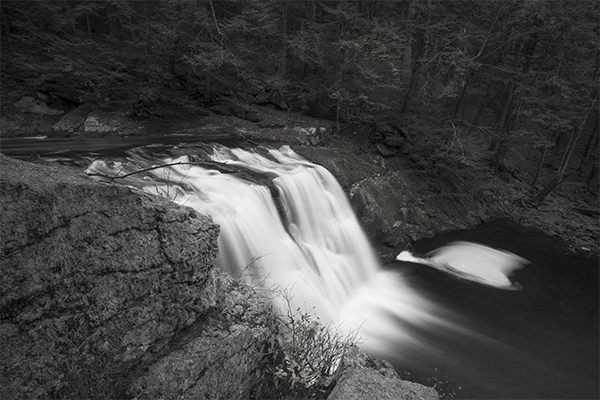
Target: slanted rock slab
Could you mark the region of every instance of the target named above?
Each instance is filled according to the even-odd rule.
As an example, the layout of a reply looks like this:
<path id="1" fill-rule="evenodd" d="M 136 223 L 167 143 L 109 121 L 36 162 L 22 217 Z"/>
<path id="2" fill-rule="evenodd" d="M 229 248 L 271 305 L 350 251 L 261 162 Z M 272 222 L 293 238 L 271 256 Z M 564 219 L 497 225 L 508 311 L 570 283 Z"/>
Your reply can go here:
<path id="1" fill-rule="evenodd" d="M 78 398 L 191 398 L 205 394 L 212 398 L 234 398 L 248 391 L 262 356 L 260 349 L 272 341 L 274 318 L 269 300 L 255 294 L 252 289 L 238 284 L 216 266 L 218 228 L 209 217 L 124 186 L 101 183 L 67 168 L 42 166 L 0 156 L 0 227 L 2 270 L 0 277 L 0 340 L 3 346 L 0 361 L 0 399 Z M 214 386 L 215 381 L 228 383 Z"/>
<path id="2" fill-rule="evenodd" d="M 366 399 L 373 400 L 439 400 L 439 396 L 435 389 L 415 383 L 403 380 L 398 375 L 391 364 L 384 360 L 373 359 L 359 349 L 355 349 L 344 359 L 344 369 L 338 382 L 329 396 L 327 400 L 362 400 Z"/>

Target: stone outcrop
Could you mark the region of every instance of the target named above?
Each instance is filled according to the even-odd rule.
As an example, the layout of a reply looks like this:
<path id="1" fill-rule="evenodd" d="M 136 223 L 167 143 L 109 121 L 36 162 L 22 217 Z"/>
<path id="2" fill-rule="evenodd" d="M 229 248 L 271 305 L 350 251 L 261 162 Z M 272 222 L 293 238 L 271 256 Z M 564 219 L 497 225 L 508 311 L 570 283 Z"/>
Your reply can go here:
<path id="1" fill-rule="evenodd" d="M 251 378 L 262 356 L 260 350 L 272 337 L 273 315 L 269 301 L 237 283 L 216 267 L 218 227 L 207 217 L 157 198 L 139 193 L 130 188 L 100 183 L 62 167 L 48 167 L 18 161 L 1 155 L 1 204 L 2 274 L 0 280 L 0 338 L 2 345 L 0 364 L 0 399 L 67 398 L 240 398 L 249 387 Z"/>
<path id="2" fill-rule="evenodd" d="M 382 400 L 439 400 L 439 396 L 435 389 L 401 379 L 388 361 L 374 359 L 358 349 L 354 349 L 345 357 L 343 374 L 328 398 L 328 400 L 361 400 L 365 399 Z"/>
<path id="3" fill-rule="evenodd" d="M 336 149 L 306 147 L 297 150 L 304 156 L 328 169 L 345 189 L 355 212 L 370 240 L 377 248 L 380 255 L 385 258 L 394 258 L 398 251 L 407 244 L 420 239 L 444 232 L 469 228 L 513 212 L 514 205 L 506 200 L 510 193 L 498 194 L 499 187 L 478 185 L 450 169 L 437 168 L 434 172 L 425 169 L 405 168 L 397 157 L 390 159 L 367 154 L 358 155 L 352 151 Z"/>
<path id="4" fill-rule="evenodd" d="M 89 105 L 82 105 L 71 111 L 65 115 L 57 122 L 52 126 L 53 136 L 76 137 L 96 137 L 117 136 L 134 135 L 140 133 L 140 126 L 133 121 L 127 118 L 123 113 L 117 112 L 105 112 L 95 109 Z"/>
<path id="5" fill-rule="evenodd" d="M 452 182 L 456 182 L 457 178 L 436 181 L 434 191 L 426 189 L 428 178 L 427 173 L 393 171 L 379 176 L 365 178 L 355 183 L 349 191 L 351 201 L 363 225 L 375 243 L 381 243 L 389 247 L 394 248 L 427 236 L 429 232 L 440 232 L 463 229 L 476 225 L 489 218 L 484 211 L 485 207 L 473 196 L 465 194 L 463 190 L 452 186 Z"/>
<path id="6" fill-rule="evenodd" d="M 84 126 L 87 116 L 93 111 L 93 107 L 89 105 L 82 105 L 69 112 L 51 127 L 54 133 L 60 136 L 73 137 L 81 136 L 84 130 Z"/>

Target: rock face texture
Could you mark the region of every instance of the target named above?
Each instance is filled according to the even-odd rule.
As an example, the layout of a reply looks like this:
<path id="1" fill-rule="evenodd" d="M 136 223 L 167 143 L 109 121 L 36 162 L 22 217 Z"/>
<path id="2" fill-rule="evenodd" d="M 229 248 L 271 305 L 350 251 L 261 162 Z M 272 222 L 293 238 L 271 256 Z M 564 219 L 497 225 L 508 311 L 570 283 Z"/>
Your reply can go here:
<path id="1" fill-rule="evenodd" d="M 242 398 L 262 357 L 260 350 L 272 337 L 273 316 L 269 300 L 236 283 L 216 266 L 218 227 L 207 217 L 128 188 L 99 183 L 65 168 L 41 166 L 0 156 L 1 213 L 0 341 L 3 347 L 0 362 L 0 399 L 72 398 Z"/>
<path id="2" fill-rule="evenodd" d="M 115 112 L 111 113 L 99 111 L 88 105 L 82 105 L 66 114 L 57 122 L 52 127 L 53 136 L 78 137 L 97 137 L 116 136 L 120 134 L 134 134 L 139 131 L 139 126 L 120 113 Z"/>
<path id="3" fill-rule="evenodd" d="M 393 258 L 407 244 L 419 239 L 450 231 L 470 228 L 484 222 L 510 214 L 512 206 L 497 193 L 498 188 L 477 185 L 468 179 L 451 170 L 438 168 L 435 172 L 405 168 L 398 159 L 377 158 L 371 155 L 358 155 L 356 150 L 336 149 L 335 151 L 325 148 L 299 148 L 300 154 L 328 169 L 342 185 L 364 230 L 383 258 Z"/>
<path id="4" fill-rule="evenodd" d="M 391 364 L 386 361 L 373 359 L 356 348 L 344 360 L 345 368 L 342 376 L 329 396 L 327 400 L 361 400 L 365 399 L 380 400 L 439 400 L 439 394 L 432 388 L 407 381 L 401 380 Z"/>
<path id="5" fill-rule="evenodd" d="M 374 243 L 381 243 L 391 248 L 428 236 L 433 232 L 437 233 L 446 231 L 463 229 L 477 225 L 490 218 L 484 211 L 487 207 L 480 202 L 476 193 L 466 195 L 464 189 L 455 186 L 455 182 L 461 182 L 461 178 L 454 175 L 444 179 L 433 180 L 428 174 L 411 171 L 390 171 L 378 176 L 366 177 L 352 185 L 349 191 L 351 201 L 365 229 L 369 232 Z"/>

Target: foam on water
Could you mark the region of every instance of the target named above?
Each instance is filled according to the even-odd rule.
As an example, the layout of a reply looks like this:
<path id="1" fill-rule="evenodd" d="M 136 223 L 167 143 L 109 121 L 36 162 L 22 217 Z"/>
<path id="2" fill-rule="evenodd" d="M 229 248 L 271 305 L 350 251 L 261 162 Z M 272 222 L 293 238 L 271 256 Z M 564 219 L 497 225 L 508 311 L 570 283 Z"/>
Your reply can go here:
<path id="1" fill-rule="evenodd" d="M 509 252 L 492 248 L 481 244 L 463 241 L 456 241 L 429 253 L 423 258 L 416 257 L 409 251 L 403 251 L 397 256 L 397 260 L 427 265 L 450 274 L 456 277 L 506 290 L 519 290 L 521 285 L 512 282 L 509 278 L 515 270 L 521 268 L 530 261 Z"/>

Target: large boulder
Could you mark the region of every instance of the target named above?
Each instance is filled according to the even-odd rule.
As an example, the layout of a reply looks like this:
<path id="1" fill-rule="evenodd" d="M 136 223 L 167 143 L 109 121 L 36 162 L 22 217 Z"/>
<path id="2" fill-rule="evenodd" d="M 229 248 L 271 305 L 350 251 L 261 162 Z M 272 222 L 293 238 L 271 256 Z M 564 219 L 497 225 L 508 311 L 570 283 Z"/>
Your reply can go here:
<path id="1" fill-rule="evenodd" d="M 459 176 L 447 170 L 438 169 L 435 175 L 427 171 L 420 172 L 410 171 L 390 171 L 379 176 L 367 177 L 356 183 L 349 190 L 350 200 L 371 240 L 375 243 L 381 243 L 394 252 L 384 255 L 391 256 L 398 249 L 413 241 L 444 232 L 469 228 L 490 219 L 490 207 L 481 202 L 477 193 L 467 191 L 468 184 Z"/>
<path id="2" fill-rule="evenodd" d="M 81 398 L 240 398 L 249 390 L 253 373 L 259 366 L 262 356 L 260 349 L 273 341 L 274 317 L 269 300 L 238 284 L 215 266 L 218 228 L 209 217 L 126 187 L 100 183 L 64 167 L 41 166 L 0 156 L 1 211 L 0 215 L 2 267 L 0 282 L 0 340 L 3 346 L 0 361 L 0 399 Z"/>
<path id="3" fill-rule="evenodd" d="M 117 136 L 136 135 L 141 133 L 141 125 L 129 119 L 122 112 L 106 112 L 94 109 L 91 105 L 82 105 L 71 111 L 65 115 L 57 122 L 52 126 L 53 136 L 78 137 L 98 137 Z"/>
<path id="4" fill-rule="evenodd" d="M 343 187 L 358 218 L 370 241 L 375 245 L 380 256 L 384 258 L 395 258 L 397 252 L 407 244 L 420 239 L 444 232 L 470 228 L 483 222 L 509 214 L 511 205 L 501 198 L 492 187 L 476 187 L 470 179 L 450 169 L 439 166 L 430 170 L 418 169 L 410 165 L 399 157 L 383 158 L 375 153 L 358 153 L 354 151 L 335 149 L 306 147 L 298 149 L 300 153 L 312 161 L 324 166 L 333 174 Z"/>
<path id="5" fill-rule="evenodd" d="M 378 400 L 439 400 L 439 396 L 435 389 L 419 384 L 403 380 L 398 375 L 391 364 L 387 361 L 375 359 L 355 348 L 350 350 L 344 360 L 343 371 L 339 380 L 327 400 L 361 400 L 365 399 Z"/>
<path id="6" fill-rule="evenodd" d="M 82 135 L 84 131 L 84 125 L 87 117 L 93 110 L 93 106 L 84 104 L 67 113 L 57 122 L 52 126 L 52 130 L 56 136 L 77 137 Z"/>

